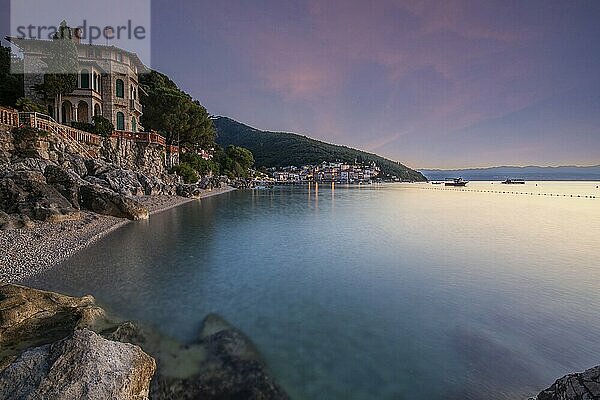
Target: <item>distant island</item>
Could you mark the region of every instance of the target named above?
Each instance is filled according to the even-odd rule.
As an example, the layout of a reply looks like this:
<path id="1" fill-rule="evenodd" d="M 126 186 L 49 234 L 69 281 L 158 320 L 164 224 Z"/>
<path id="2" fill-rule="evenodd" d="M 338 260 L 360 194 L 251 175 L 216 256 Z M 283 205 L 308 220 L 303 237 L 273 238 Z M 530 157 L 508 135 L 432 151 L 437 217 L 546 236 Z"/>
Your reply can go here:
<path id="1" fill-rule="evenodd" d="M 424 169 L 418 170 L 430 180 L 443 180 L 447 178 L 461 177 L 468 180 L 503 180 L 509 178 L 517 178 L 536 181 L 566 181 L 570 180 L 587 181 L 600 181 L 600 165 L 587 167 L 569 166 L 550 167 L 528 166 L 523 167 L 509 166 L 504 166 L 485 168 L 461 169 L 450 170 L 432 169 Z"/>
<path id="2" fill-rule="evenodd" d="M 344 146 L 330 144 L 304 136 L 292 133 L 261 131 L 226 117 L 217 117 L 212 120 L 217 133 L 216 143 L 223 147 L 230 145 L 240 146 L 249 149 L 253 154 L 255 161 L 255 166 L 259 168 L 279 168 L 293 166 L 316 165 L 325 162 L 341 162 L 351 164 L 368 164 L 375 163 L 381 170 L 382 177 L 395 178 L 405 181 L 427 181 L 422 174 L 399 163 L 377 155 Z"/>

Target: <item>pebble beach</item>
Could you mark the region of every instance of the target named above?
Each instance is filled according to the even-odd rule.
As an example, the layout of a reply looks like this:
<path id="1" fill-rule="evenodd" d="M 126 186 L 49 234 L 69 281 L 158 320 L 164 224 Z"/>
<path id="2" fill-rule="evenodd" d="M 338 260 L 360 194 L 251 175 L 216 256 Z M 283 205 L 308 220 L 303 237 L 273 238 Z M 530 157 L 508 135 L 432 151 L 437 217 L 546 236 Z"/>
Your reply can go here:
<path id="1" fill-rule="evenodd" d="M 0 281 L 10 283 L 17 283 L 42 271 L 56 266 L 80 250 L 94 243 L 103 237 L 131 221 L 82 211 L 80 220 L 56 223 L 46 222 L 36 223 L 32 228 L 0 231 Z M 147 196 L 136 198 L 149 209 L 150 216 L 186 203 L 232 191 L 231 186 L 218 189 L 207 190 L 197 198 L 190 198 L 167 196 Z"/>

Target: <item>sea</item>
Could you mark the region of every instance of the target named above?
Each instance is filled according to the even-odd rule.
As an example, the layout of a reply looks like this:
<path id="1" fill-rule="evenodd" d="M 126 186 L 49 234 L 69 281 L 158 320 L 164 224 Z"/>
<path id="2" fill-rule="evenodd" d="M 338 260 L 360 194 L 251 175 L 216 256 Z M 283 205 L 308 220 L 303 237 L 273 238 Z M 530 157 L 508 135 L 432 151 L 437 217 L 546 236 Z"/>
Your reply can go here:
<path id="1" fill-rule="evenodd" d="M 565 374 L 600 365 L 600 182 L 528 182 L 524 185 L 502 185 L 498 182 L 471 182 L 465 189 L 428 184 L 379 184 L 355 186 L 324 184 L 237 191 L 189 203 L 123 227 L 54 268 L 29 280 L 26 284 L 75 295 L 93 294 L 101 305 L 117 315 L 160 329 L 165 335 L 190 343 L 196 340 L 203 317 L 216 312 L 247 334 L 262 354 L 272 374 L 293 399 L 487 399 L 528 399 Z"/>

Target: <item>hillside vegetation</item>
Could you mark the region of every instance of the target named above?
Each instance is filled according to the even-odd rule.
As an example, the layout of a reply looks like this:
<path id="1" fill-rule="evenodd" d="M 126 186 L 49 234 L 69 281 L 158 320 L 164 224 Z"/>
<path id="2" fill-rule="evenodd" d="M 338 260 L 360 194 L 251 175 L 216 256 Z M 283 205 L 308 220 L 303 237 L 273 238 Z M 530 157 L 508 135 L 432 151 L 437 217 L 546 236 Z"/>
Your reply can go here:
<path id="1" fill-rule="evenodd" d="M 217 132 L 217 143 L 224 147 L 230 145 L 240 146 L 248 149 L 253 153 L 256 167 L 274 167 L 297 166 L 322 163 L 323 161 L 332 162 L 338 161 L 350 163 L 356 162 L 369 163 L 374 162 L 381 168 L 384 175 L 397 177 L 404 180 L 421 181 L 427 180 L 422 174 L 403 165 L 376 155 L 344 146 L 330 144 L 293 133 L 286 133 L 261 131 L 226 117 L 218 117 L 213 122 Z"/>

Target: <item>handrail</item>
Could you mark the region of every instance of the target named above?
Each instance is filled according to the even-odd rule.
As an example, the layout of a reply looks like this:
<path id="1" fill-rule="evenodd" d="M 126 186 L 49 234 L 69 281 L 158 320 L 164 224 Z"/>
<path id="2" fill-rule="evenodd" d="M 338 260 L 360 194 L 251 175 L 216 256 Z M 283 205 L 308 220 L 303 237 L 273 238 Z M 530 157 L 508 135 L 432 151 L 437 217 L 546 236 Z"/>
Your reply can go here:
<path id="1" fill-rule="evenodd" d="M 102 141 L 101 136 L 81 130 L 59 123 L 49 115 L 35 112 L 19 112 L 15 110 L 0 107 L 0 123 L 16 127 L 20 125 L 25 125 L 51 133 L 69 138 L 78 142 L 100 146 Z M 171 152 L 178 152 L 178 146 L 167 146 L 166 139 L 161 135 L 155 132 L 133 132 L 114 130 L 110 138 L 117 138 L 146 143 L 157 144 L 165 148 Z"/>
<path id="2" fill-rule="evenodd" d="M 16 127 L 19 125 L 19 114 L 17 110 L 1 107 L 0 108 L 0 123 L 6 125 Z"/>

